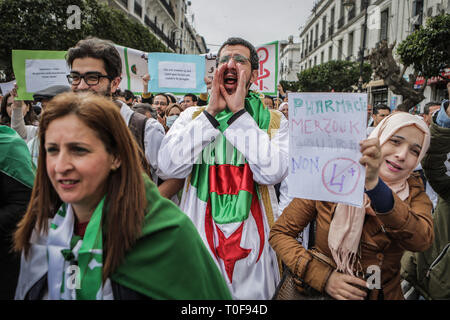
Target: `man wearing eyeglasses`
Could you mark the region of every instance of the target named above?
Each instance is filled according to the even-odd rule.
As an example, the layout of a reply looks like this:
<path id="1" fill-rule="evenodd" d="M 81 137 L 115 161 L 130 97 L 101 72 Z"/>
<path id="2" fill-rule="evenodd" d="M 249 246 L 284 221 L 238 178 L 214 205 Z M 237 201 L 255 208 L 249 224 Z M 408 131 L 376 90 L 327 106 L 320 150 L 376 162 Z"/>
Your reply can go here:
<path id="1" fill-rule="evenodd" d="M 161 118 L 163 118 L 165 114 L 165 111 L 170 102 L 169 97 L 162 93 L 158 93 L 160 94 L 156 94 L 153 98 L 153 102 L 152 105 L 156 110 Z"/>
<path id="2" fill-rule="evenodd" d="M 258 55 L 253 45 L 240 38 L 230 38 L 220 48 L 211 90 L 209 104 L 205 107 L 191 107 L 182 112 L 165 137 L 161 145 L 161 152 L 158 159 L 160 175 L 164 178 L 187 178 L 179 207 L 191 218 L 222 273 L 234 299 L 271 299 L 279 281 L 279 270 L 276 256 L 268 242 L 270 227 L 278 216 L 278 206 L 273 186 L 283 180 L 288 172 L 288 130 L 287 121 L 278 110 L 270 110 L 264 107 L 260 94 L 248 90 L 258 76 Z"/>
<path id="3" fill-rule="evenodd" d="M 78 42 L 75 47 L 70 48 L 67 53 L 67 62 L 71 70 L 67 78 L 73 92 L 81 92 L 88 91 L 112 98 L 119 86 L 121 80 L 122 64 L 119 53 L 112 42 L 96 38 L 90 37 Z M 164 129 L 157 120 L 151 118 L 149 119 L 142 115 L 133 111 L 129 106 L 120 101 L 116 101 L 123 119 L 131 130 L 141 148 L 144 152 L 147 160 L 151 167 L 152 175 L 152 179 L 156 181 L 157 160 L 161 142 L 165 133 Z M 164 182 L 158 187 L 161 194 L 169 199 L 178 192 L 183 182 L 174 179 L 169 181 Z"/>

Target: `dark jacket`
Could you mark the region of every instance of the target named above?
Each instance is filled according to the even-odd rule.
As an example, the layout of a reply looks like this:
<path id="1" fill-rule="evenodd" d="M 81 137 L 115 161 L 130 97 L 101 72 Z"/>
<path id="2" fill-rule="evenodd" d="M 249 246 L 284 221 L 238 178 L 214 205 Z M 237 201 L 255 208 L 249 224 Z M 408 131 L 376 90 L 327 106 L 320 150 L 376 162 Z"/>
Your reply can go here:
<path id="1" fill-rule="evenodd" d="M 421 295 L 428 299 L 450 299 L 450 176 L 449 169 L 445 166 L 449 164 L 450 146 L 450 128 L 446 128 L 438 126 L 435 121 L 437 115 L 436 113 L 430 128 L 431 136 L 430 148 L 422 161 L 422 165 L 427 179 L 432 187 L 438 195 L 438 202 L 433 216 L 435 239 L 431 247 L 424 252 L 417 253 L 407 252 L 402 259 L 402 277 L 412 284 Z"/>
<path id="2" fill-rule="evenodd" d="M 410 191 L 409 197 L 403 202 L 394 192 L 394 208 L 386 214 L 380 215 L 372 215 L 366 214 L 360 242 L 361 254 L 360 264 L 365 272 L 369 266 L 378 265 L 381 270 L 381 283 L 382 295 L 380 290 L 373 289 L 369 299 L 379 299 L 383 295 L 386 300 L 403 299 L 400 283 L 400 260 L 405 250 L 423 251 L 430 247 L 433 240 L 433 233 L 431 212 L 432 204 L 425 192 L 421 178 L 412 175 L 408 180 Z M 319 292 L 323 292 L 329 277 L 334 269 L 331 265 L 325 263 L 309 250 L 307 250 L 297 242 L 296 237 L 311 221 L 316 220 L 315 244 L 314 250 L 332 260 L 332 255 L 328 245 L 328 235 L 331 221 L 336 208 L 336 203 L 295 198 L 284 211 L 271 230 L 269 241 L 271 245 L 286 266 L 306 284 Z"/>
<path id="3" fill-rule="evenodd" d="M 23 184 L 0 171 L 0 285 L 0 300 L 13 299 L 19 273 L 20 261 L 20 255 L 11 252 L 12 244 L 12 235 L 16 228 L 17 223 L 20 221 L 26 211 L 29 200 L 31 196 L 31 189 Z"/>

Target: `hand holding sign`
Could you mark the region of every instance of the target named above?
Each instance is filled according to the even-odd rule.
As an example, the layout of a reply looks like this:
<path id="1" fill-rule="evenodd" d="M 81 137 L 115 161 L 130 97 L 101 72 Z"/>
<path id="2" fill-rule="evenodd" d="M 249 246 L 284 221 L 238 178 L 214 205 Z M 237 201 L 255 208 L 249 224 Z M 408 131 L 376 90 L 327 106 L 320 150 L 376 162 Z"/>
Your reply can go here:
<path id="1" fill-rule="evenodd" d="M 365 165 L 366 169 L 365 189 L 369 190 L 373 189 L 377 185 L 378 181 L 378 175 L 379 169 L 381 165 L 382 160 L 381 155 L 381 149 L 378 138 L 374 138 L 370 139 L 367 139 L 360 142 L 362 156 L 359 161 L 361 165 Z"/>

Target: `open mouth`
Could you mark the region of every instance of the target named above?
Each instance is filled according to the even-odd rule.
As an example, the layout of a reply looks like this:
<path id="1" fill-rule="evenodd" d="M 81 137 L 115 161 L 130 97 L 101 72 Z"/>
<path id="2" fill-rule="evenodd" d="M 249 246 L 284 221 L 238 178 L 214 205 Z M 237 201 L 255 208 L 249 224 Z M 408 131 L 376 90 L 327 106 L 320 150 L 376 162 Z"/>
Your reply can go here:
<path id="1" fill-rule="evenodd" d="M 79 180 L 72 180 L 67 179 L 63 180 L 58 180 L 59 183 L 63 189 L 67 189 L 72 188 L 78 183 L 79 183 Z"/>
<path id="2" fill-rule="evenodd" d="M 387 164 L 387 167 L 392 171 L 397 172 L 403 169 L 401 168 L 403 167 L 401 167 L 394 163 L 387 160 L 385 160 Z"/>
<path id="3" fill-rule="evenodd" d="M 225 74 L 224 75 L 224 85 L 226 89 L 234 89 L 237 85 L 238 78 L 237 77 L 237 73 L 233 72 L 234 71 L 230 71 Z"/>

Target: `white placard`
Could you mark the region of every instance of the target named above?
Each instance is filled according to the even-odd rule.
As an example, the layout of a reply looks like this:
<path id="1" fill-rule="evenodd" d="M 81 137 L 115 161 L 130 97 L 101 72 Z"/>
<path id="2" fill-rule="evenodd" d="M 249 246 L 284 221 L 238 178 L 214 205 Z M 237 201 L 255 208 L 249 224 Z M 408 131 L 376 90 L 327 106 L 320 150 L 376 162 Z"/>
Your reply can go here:
<path id="1" fill-rule="evenodd" d="M 363 203 L 365 168 L 358 163 L 361 156 L 359 142 L 366 138 L 367 94 L 354 93 L 289 93 L 289 172 L 288 189 L 289 196 L 308 199 L 343 203 L 361 207 Z"/>
<path id="2" fill-rule="evenodd" d="M 36 92 L 47 88 L 54 85 L 66 85 L 68 84 L 66 75 L 69 73 L 69 70 L 65 60 L 61 60 L 57 59 L 54 60 L 50 59 L 26 59 L 25 63 L 26 87 L 26 92 Z"/>
<path id="3" fill-rule="evenodd" d="M 165 61 L 160 61 L 158 64 L 158 86 L 161 88 L 173 88 L 194 89 L 197 87 L 196 80 L 196 64 L 194 63 L 181 62 Z"/>
<path id="4" fill-rule="evenodd" d="M 4 95 L 9 92 L 13 89 L 16 82 L 16 80 L 13 80 L 13 81 L 2 83 L 0 83 L 0 87 L 1 89 L 2 95 Z"/>

